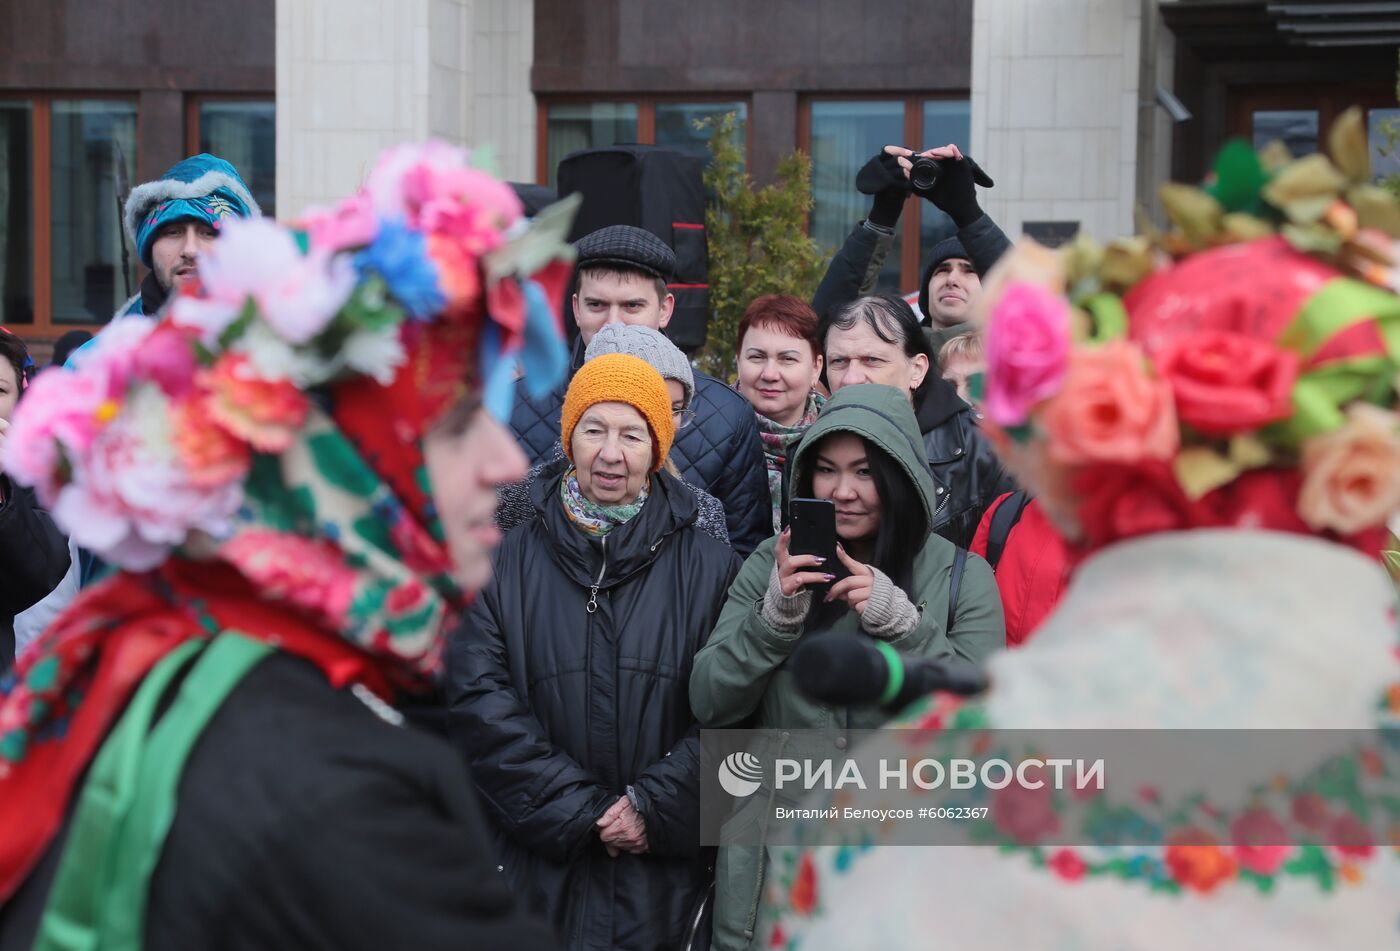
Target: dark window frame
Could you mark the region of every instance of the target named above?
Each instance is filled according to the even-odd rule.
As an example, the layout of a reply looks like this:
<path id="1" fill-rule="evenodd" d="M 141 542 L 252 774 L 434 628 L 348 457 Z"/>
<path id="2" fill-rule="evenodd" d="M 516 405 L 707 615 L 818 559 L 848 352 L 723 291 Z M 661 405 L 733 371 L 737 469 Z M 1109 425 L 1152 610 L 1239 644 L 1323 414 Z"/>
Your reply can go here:
<path id="1" fill-rule="evenodd" d="M 637 107 L 637 144 L 655 144 L 655 107 L 660 103 L 742 102 L 746 109 L 748 128 L 752 127 L 754 121 L 752 97 L 749 92 L 696 91 L 687 93 L 638 95 L 599 93 L 542 94 L 536 97 L 537 112 L 536 159 L 535 181 L 541 185 L 549 182 L 548 139 L 549 111 L 550 106 L 600 103 L 617 104 L 631 104 Z M 752 165 L 752 135 L 745 134 L 746 160 Z"/>
<path id="2" fill-rule="evenodd" d="M 6 89 L 0 92 L 0 100 L 28 102 L 31 108 L 31 171 L 33 188 L 31 208 L 31 246 L 33 250 L 31 277 L 33 292 L 33 323 L 13 325 L 12 329 L 25 340 L 49 340 L 71 330 L 99 331 L 106 323 L 57 323 L 53 322 L 52 173 L 52 106 L 55 101 L 74 101 L 91 100 L 129 102 L 136 110 L 136 150 L 140 149 L 142 115 L 139 90 L 85 90 L 79 89 L 55 91 Z M 143 274 L 134 250 L 130 248 L 136 268 L 137 287 Z M 128 157 L 134 168 L 139 168 L 139 153 Z"/>

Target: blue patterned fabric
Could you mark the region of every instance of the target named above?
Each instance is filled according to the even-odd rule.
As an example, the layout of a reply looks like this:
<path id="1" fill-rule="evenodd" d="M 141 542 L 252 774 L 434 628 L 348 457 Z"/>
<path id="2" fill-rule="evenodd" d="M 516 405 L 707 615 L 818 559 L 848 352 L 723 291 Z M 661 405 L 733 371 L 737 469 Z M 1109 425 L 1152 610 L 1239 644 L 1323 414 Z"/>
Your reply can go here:
<path id="1" fill-rule="evenodd" d="M 260 216 L 261 211 L 236 169 L 226 161 L 206 152 L 180 161 L 156 181 L 144 183 L 133 190 L 125 205 L 124 220 L 143 264 L 151 266 L 151 247 L 159 228 L 170 222 L 185 220 L 203 221 L 218 229 L 223 218 Z"/>

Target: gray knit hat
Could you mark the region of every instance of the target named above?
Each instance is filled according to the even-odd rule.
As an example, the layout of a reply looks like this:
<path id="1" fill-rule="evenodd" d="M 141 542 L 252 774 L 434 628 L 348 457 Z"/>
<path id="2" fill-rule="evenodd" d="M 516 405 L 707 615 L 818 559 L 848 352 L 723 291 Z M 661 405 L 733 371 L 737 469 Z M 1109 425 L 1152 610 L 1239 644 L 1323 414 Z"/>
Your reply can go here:
<path id="1" fill-rule="evenodd" d="M 647 326 L 610 323 L 599 329 L 585 350 L 585 362 L 601 355 L 619 353 L 636 356 L 652 367 L 665 379 L 674 379 L 681 383 L 685 394 L 683 409 L 688 409 L 692 404 L 695 390 L 693 372 L 687 356 L 659 331 Z"/>

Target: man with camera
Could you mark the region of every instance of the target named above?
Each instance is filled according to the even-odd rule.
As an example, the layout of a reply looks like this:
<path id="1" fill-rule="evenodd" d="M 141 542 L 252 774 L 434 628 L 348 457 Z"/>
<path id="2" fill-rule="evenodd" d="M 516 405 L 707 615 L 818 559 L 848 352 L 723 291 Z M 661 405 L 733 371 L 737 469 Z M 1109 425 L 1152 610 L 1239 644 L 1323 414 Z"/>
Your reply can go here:
<path id="1" fill-rule="evenodd" d="M 954 144 L 919 152 L 889 144 L 861 168 L 856 180 L 856 189 L 874 198 L 868 218 L 857 224 L 833 259 L 813 299 L 813 308 L 824 317 L 837 307 L 871 291 L 894 240 L 899 218 L 908 197 L 918 195 L 951 217 L 959 232 L 936 245 L 925 264 L 919 290 L 919 304 L 935 354 L 945 341 L 963 331 L 981 290 L 981 278 L 1011 245 L 1006 236 L 978 204 L 974 185 L 991 187 L 993 183 L 983 170 Z"/>

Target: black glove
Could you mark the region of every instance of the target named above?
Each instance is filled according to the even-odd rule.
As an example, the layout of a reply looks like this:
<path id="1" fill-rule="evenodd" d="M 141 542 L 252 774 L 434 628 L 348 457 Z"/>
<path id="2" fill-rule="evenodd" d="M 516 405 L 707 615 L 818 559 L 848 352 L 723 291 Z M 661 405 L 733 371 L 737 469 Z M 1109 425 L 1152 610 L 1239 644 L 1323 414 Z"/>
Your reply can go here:
<path id="1" fill-rule="evenodd" d="M 865 164 L 858 173 L 856 181 L 857 190 L 875 197 L 868 219 L 871 223 L 892 229 L 897 223 L 904 202 L 912 192 L 910 184 L 898 162 L 897 157 L 882 150 Z"/>
<path id="2" fill-rule="evenodd" d="M 964 155 L 963 159 L 940 159 L 940 173 L 932 186 L 927 189 L 913 189 L 914 193 L 929 201 L 950 216 L 959 228 L 966 227 L 981 217 L 983 213 L 978 204 L 974 187 L 975 181 L 991 188 L 992 181 L 980 167 L 968 156 Z"/>

